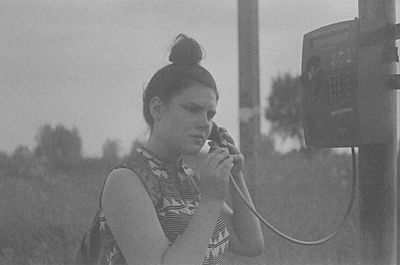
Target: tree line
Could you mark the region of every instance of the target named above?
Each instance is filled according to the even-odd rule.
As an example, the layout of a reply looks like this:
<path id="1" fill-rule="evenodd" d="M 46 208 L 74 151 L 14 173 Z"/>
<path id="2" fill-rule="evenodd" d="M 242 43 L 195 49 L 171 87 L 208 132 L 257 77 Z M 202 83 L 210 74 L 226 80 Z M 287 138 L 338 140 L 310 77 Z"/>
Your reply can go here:
<path id="1" fill-rule="evenodd" d="M 85 167 L 96 166 L 103 168 L 109 168 L 115 165 L 119 160 L 123 158 L 120 153 L 121 149 L 118 139 L 107 139 L 102 146 L 102 157 L 84 157 L 82 153 L 82 140 L 76 127 L 69 129 L 63 125 L 59 124 L 53 127 L 49 124 L 45 124 L 39 128 L 38 132 L 35 138 L 36 145 L 32 150 L 24 145 L 19 145 L 10 156 L 5 152 L 0 151 L 0 171 L 5 171 L 11 175 L 25 175 L 35 166 L 39 165 L 53 171 L 62 172 L 67 172 L 76 170 L 80 170 Z M 137 146 L 141 144 L 137 139 L 132 144 L 131 153 Z"/>
<path id="2" fill-rule="evenodd" d="M 76 127 L 69 129 L 60 123 L 54 127 L 48 124 L 40 127 L 35 138 L 36 146 L 31 150 L 27 147 L 23 145 L 18 146 L 13 153 L 9 156 L 4 152 L 0 152 L 0 169 L 22 167 L 33 162 L 41 164 L 53 170 L 64 171 L 72 170 L 85 164 L 96 164 L 96 162 L 104 167 L 109 167 L 118 162 L 121 158 L 119 141 L 108 139 L 104 142 L 102 149 L 102 156 L 98 158 L 93 158 L 83 157 L 82 152 L 82 140 Z M 295 142 L 300 151 L 305 149 L 302 114 L 303 102 L 301 95 L 301 84 L 299 75 L 292 75 L 288 73 L 279 74 L 279 75 L 272 79 L 270 95 L 266 98 L 267 102 L 267 106 L 264 111 L 263 116 L 271 123 L 271 129 L 268 135 L 264 137 L 273 142 L 273 139 L 279 138 L 282 140 L 290 139 Z M 131 152 L 126 156 L 129 156 L 141 143 L 137 139 L 132 142 Z"/>

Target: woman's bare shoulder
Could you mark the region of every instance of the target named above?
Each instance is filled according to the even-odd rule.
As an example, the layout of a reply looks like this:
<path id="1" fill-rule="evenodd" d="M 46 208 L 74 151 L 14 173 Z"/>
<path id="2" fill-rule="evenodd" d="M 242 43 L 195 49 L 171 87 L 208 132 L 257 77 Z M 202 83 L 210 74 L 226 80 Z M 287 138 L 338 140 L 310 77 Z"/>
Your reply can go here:
<path id="1" fill-rule="evenodd" d="M 106 193 L 116 194 L 120 192 L 120 196 L 125 195 L 133 196 L 129 193 L 134 193 L 139 196 L 150 198 L 154 206 L 157 204 L 161 197 L 161 196 L 157 182 L 152 174 L 146 173 L 144 170 L 140 176 L 134 171 L 130 169 L 126 168 L 118 168 L 111 171 L 108 177 L 104 188 L 103 195 L 103 200 Z"/>
<path id="2" fill-rule="evenodd" d="M 105 188 L 106 189 L 118 187 L 127 185 L 140 186 L 136 184 L 141 183 L 140 178 L 135 172 L 127 168 L 118 168 L 113 170 L 109 173 L 104 189 Z"/>

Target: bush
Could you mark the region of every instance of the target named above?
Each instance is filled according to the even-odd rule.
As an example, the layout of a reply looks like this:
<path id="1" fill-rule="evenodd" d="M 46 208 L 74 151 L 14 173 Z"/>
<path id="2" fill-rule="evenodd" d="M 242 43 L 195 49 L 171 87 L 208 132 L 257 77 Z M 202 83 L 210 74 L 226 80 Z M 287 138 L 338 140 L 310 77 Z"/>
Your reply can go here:
<path id="1" fill-rule="evenodd" d="M 75 127 L 71 130 L 66 129 L 63 125 L 57 125 L 54 129 L 49 125 L 44 125 L 39 129 L 39 133 L 36 137 L 37 145 L 34 152 L 36 157 L 42 161 L 48 163 L 48 166 L 59 171 L 67 171 L 79 165 L 82 159 L 82 142 L 77 129 Z"/>

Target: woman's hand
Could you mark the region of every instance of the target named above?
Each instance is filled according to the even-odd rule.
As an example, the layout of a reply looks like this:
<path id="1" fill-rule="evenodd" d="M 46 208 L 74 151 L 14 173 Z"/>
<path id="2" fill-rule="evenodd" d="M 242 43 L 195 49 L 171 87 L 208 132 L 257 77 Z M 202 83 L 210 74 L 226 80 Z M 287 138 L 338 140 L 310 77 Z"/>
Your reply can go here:
<path id="1" fill-rule="evenodd" d="M 233 166 L 233 157 L 223 149 L 217 147 L 211 152 L 205 155 L 199 164 L 199 168 L 198 171 L 201 177 L 201 190 L 203 199 L 211 199 L 221 201 L 225 201 L 228 194 L 229 186 L 229 174 Z"/>
<path id="2" fill-rule="evenodd" d="M 231 170 L 232 176 L 236 176 L 242 171 L 244 163 L 244 157 L 243 155 L 235 145 L 233 138 L 229 135 L 226 129 L 222 127 L 219 127 L 219 132 L 221 136 L 225 141 L 228 148 L 228 150 L 230 154 L 233 159 L 233 164 L 234 164 Z"/>

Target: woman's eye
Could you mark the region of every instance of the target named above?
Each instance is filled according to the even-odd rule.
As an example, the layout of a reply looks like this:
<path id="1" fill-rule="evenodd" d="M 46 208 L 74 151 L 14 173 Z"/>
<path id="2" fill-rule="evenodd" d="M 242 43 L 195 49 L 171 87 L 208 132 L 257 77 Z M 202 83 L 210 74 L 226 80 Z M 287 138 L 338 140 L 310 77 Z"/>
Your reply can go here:
<path id="1" fill-rule="evenodd" d="M 189 112 L 193 114 L 197 114 L 200 113 L 204 114 L 203 109 L 201 108 L 189 106 L 184 106 L 184 109 Z M 216 112 L 214 111 L 207 111 L 206 113 L 208 121 L 209 120 L 210 120 L 215 116 Z"/>
<path id="2" fill-rule="evenodd" d="M 196 113 L 197 111 L 197 109 L 191 107 L 187 107 L 187 110 L 191 113 Z"/>

